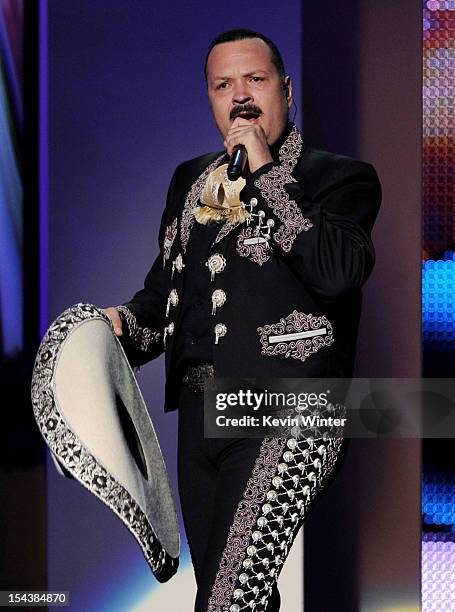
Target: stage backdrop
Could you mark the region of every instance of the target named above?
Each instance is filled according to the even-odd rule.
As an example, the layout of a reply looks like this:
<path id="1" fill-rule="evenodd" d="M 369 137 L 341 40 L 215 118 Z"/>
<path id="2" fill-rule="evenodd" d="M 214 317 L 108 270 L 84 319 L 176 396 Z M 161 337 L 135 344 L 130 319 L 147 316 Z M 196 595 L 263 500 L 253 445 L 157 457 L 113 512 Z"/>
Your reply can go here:
<path id="1" fill-rule="evenodd" d="M 372 234 L 377 256 L 375 269 L 365 288 L 356 367 L 356 376 L 379 377 L 419 377 L 421 372 L 421 313 L 420 302 L 421 252 L 421 210 L 422 40 L 421 6 L 413 0 L 399 0 L 373 3 L 368 0 L 331 0 L 330 4 L 303 2 L 303 114 L 307 137 L 326 148 L 343 152 L 373 163 L 378 172 L 383 188 L 383 202 Z M 420 439 L 363 440 L 353 439 L 342 471 L 305 526 L 305 602 L 307 611 L 345 610 L 351 612 L 419 612 L 420 542 Z"/>

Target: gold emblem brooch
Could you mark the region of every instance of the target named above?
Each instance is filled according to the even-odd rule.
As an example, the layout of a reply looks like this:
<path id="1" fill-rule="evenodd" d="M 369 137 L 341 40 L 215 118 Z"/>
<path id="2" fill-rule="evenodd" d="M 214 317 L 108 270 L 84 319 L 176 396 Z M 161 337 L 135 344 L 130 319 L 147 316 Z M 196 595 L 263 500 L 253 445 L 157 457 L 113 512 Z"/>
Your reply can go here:
<path id="1" fill-rule="evenodd" d="M 242 176 L 236 181 L 230 181 L 227 176 L 227 170 L 228 164 L 223 164 L 210 173 L 207 179 L 202 192 L 201 199 L 202 206 L 197 206 L 194 210 L 194 214 L 196 221 L 205 225 L 212 221 L 219 221 L 225 219 L 235 222 L 242 222 L 249 218 L 249 213 L 244 207 L 240 199 L 240 192 L 246 184 L 246 180 Z"/>

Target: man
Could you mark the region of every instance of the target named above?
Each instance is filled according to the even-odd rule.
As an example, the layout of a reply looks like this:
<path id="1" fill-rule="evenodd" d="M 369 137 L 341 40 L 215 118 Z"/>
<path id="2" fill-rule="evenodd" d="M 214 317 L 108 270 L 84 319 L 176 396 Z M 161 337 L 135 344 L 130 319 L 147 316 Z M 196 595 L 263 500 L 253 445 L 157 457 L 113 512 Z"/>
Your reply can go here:
<path id="1" fill-rule="evenodd" d="M 179 488 L 184 519 L 198 586 L 196 611 L 278 610 L 280 598 L 275 583 L 299 527 L 340 464 L 343 447 L 340 439 L 284 438 L 244 439 L 204 439 L 203 384 L 209 377 L 349 377 L 352 373 L 361 301 L 360 290 L 375 263 L 370 233 L 380 205 L 381 188 L 372 165 L 310 147 L 302 138 L 296 126 L 288 121 L 288 112 L 293 100 L 292 85 L 277 47 L 263 35 L 249 30 L 234 30 L 219 35 L 210 46 L 206 62 L 207 91 L 214 118 L 223 138 L 224 150 L 182 163 L 172 177 L 159 234 L 160 253 L 145 279 L 144 288 L 122 306 L 106 309 L 132 363 L 139 365 L 166 351 L 166 411 L 179 408 Z M 226 165 L 236 145 L 244 145 L 248 161 L 241 178 L 233 183 L 226 178 Z"/>

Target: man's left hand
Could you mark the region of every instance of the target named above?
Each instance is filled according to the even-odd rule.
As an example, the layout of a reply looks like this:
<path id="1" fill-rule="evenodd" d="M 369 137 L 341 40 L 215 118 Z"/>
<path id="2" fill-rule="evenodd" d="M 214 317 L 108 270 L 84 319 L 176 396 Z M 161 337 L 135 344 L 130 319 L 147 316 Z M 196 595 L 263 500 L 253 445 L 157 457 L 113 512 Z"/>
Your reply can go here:
<path id="1" fill-rule="evenodd" d="M 260 125 L 253 123 L 241 117 L 237 117 L 233 122 L 225 138 L 224 144 L 229 155 L 232 155 L 233 148 L 237 145 L 244 145 L 247 151 L 249 168 L 252 173 L 264 165 L 273 161 L 264 131 Z"/>

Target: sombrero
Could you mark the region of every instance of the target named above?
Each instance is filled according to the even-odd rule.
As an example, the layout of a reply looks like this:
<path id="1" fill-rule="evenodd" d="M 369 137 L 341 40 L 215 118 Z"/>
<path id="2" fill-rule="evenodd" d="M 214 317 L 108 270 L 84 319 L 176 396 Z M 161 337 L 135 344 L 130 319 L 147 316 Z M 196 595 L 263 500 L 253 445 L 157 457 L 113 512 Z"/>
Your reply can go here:
<path id="1" fill-rule="evenodd" d="M 120 342 L 114 333 L 110 320 L 102 310 L 93 305 L 80 303 L 68 308 L 52 323 L 42 341 L 35 362 L 32 380 L 32 403 L 36 421 L 60 472 L 76 479 L 118 515 L 135 537 L 155 577 L 161 582 L 165 582 L 177 571 L 180 548 L 180 537 L 174 502 L 165 465 L 153 425 L 138 385 Z"/>

